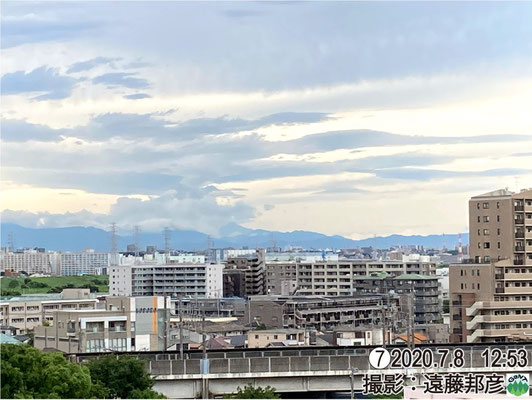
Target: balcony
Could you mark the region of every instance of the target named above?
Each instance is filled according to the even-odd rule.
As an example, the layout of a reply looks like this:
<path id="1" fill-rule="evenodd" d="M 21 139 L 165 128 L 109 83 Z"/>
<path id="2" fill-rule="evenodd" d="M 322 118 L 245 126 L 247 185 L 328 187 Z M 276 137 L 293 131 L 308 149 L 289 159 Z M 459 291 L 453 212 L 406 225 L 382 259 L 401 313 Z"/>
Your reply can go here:
<path id="1" fill-rule="evenodd" d="M 525 247 L 523 246 L 515 246 L 514 249 L 515 252 L 525 252 Z"/>
<path id="2" fill-rule="evenodd" d="M 495 293 L 505 293 L 504 288 L 497 287 L 495 290 Z"/>
<path id="3" fill-rule="evenodd" d="M 515 234 L 515 238 L 524 238 L 525 236 L 524 231 L 516 231 Z"/>
<path id="4" fill-rule="evenodd" d="M 515 211 L 520 212 L 524 212 L 524 205 L 515 205 L 514 208 Z"/>
<path id="5" fill-rule="evenodd" d="M 504 279 L 505 277 L 504 273 L 500 274 L 495 274 L 495 279 Z"/>
<path id="6" fill-rule="evenodd" d="M 462 316 L 458 314 L 454 314 L 452 319 L 455 321 L 463 319 L 462 318 Z"/>
<path id="7" fill-rule="evenodd" d="M 522 218 L 517 218 L 515 219 L 514 220 L 514 224 L 519 225 L 524 225 L 524 219 Z"/>

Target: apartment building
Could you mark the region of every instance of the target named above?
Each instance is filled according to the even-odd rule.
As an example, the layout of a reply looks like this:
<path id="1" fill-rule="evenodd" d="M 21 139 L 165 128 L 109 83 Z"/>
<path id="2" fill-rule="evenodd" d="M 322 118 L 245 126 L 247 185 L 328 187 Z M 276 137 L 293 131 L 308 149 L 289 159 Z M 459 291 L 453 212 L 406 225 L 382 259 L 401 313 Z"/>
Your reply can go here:
<path id="1" fill-rule="evenodd" d="M 162 296 L 153 297 L 137 297 L 133 298 L 121 297 L 107 298 L 105 302 L 105 308 L 97 310 L 64 310 L 56 312 L 56 319 L 53 326 L 36 326 L 34 333 L 34 346 L 41 350 L 56 350 L 68 353 L 82 353 L 116 351 L 163 351 L 169 346 L 169 315 L 170 299 Z"/>
<path id="2" fill-rule="evenodd" d="M 341 260 L 337 262 L 278 262 L 266 264 L 266 287 L 269 294 L 282 294 L 283 282 L 295 281 L 298 295 L 344 296 L 353 294 L 356 288 L 353 284 L 353 280 L 360 276 L 364 276 L 383 272 L 395 276 L 406 274 L 416 274 L 428 276 L 435 276 L 436 264 L 428 261 L 389 261 L 367 260 Z"/>
<path id="3" fill-rule="evenodd" d="M 532 334 L 532 237 L 532 190 L 526 190 L 516 193 L 503 189 L 472 197 L 469 203 L 470 241 L 470 254 L 472 258 L 465 263 L 451 265 L 449 272 L 449 280 L 451 324 L 451 342 L 495 342 L 513 340 L 528 340 Z"/>
<path id="4" fill-rule="evenodd" d="M 442 321 L 442 307 L 438 279 L 435 275 L 431 276 L 416 274 L 404 274 L 397 276 L 393 276 L 384 272 L 380 272 L 354 278 L 353 285 L 355 289 L 355 293 L 374 293 L 386 295 L 391 292 L 395 293 L 401 297 L 400 306 L 399 310 L 405 315 L 409 312 L 411 306 L 415 325 L 441 323 Z"/>
<path id="5" fill-rule="evenodd" d="M 162 296 L 185 297 L 185 296 L 214 298 L 223 297 L 223 264 L 170 264 L 160 265 L 148 264 L 146 265 L 122 266 L 111 266 L 110 271 L 110 295 L 115 296 Z"/>
<path id="6" fill-rule="evenodd" d="M 266 270 L 265 257 L 265 249 L 256 249 L 253 253 L 241 255 L 237 257 L 228 257 L 225 265 L 224 276 L 224 286 L 228 293 L 233 293 L 240 296 L 248 296 L 265 294 L 265 274 Z M 245 282 L 245 290 L 242 294 L 241 286 L 243 274 Z"/>
<path id="7" fill-rule="evenodd" d="M 202 298 L 196 297 L 194 298 L 171 299 L 171 310 L 174 315 L 180 315 L 180 309 L 183 316 L 188 318 L 192 317 L 197 318 L 204 316 L 208 319 L 215 318 L 243 318 L 245 311 L 245 299 L 237 297 L 211 298 Z"/>
<path id="8" fill-rule="evenodd" d="M 246 312 L 243 319 L 244 324 L 258 325 L 263 324 L 268 328 L 299 328 L 312 327 L 322 331 L 328 331 L 339 325 L 349 325 L 355 327 L 380 323 L 383 304 L 392 307 L 399 307 L 399 298 L 393 295 L 388 298 L 374 293 L 373 295 L 350 296 L 280 296 L 274 295 L 252 296 L 246 306 Z"/>
<path id="9" fill-rule="evenodd" d="M 17 273 L 24 272 L 30 275 L 37 274 L 42 274 L 47 275 L 59 273 L 60 257 L 58 253 L 41 251 L 33 249 L 14 252 L 3 250 L 0 254 L 0 271 L 9 271 Z"/>
<path id="10" fill-rule="evenodd" d="M 97 275 L 106 275 L 110 264 L 110 253 L 98 252 L 92 249 L 87 249 L 80 252 L 65 252 L 60 254 L 60 275 L 82 275 L 86 274 Z"/>
<path id="11" fill-rule="evenodd" d="M 22 333 L 26 333 L 45 323 L 50 324 L 54 324 L 54 319 L 58 312 L 62 311 L 81 310 L 93 310 L 99 308 L 99 300 L 93 297 L 88 289 L 64 289 L 61 294 L 29 295 L 13 297 L 9 300 L 0 302 L 0 325 L 14 327 Z"/>
<path id="12" fill-rule="evenodd" d="M 471 258 L 477 263 L 488 263 L 503 260 L 509 260 L 515 265 L 532 265 L 532 189 L 522 191 L 518 193 L 511 192 L 506 189 L 502 189 L 472 197 L 469 202 L 470 252 Z"/>

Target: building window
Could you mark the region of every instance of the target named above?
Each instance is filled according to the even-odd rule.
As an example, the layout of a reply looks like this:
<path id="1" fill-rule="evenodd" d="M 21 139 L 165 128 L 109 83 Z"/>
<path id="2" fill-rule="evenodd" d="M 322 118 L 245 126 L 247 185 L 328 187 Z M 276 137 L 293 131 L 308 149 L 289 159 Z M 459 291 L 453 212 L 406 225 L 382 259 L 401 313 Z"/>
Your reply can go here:
<path id="1" fill-rule="evenodd" d="M 490 256 L 484 256 L 484 262 L 489 263 L 490 261 Z"/>
<path id="2" fill-rule="evenodd" d="M 477 209 L 480 209 L 480 203 L 477 203 Z"/>
<path id="3" fill-rule="evenodd" d="M 497 202 L 496 205 L 497 205 L 497 209 L 501 208 L 500 207 L 500 202 Z"/>
<path id="4" fill-rule="evenodd" d="M 483 232 L 484 235 L 489 235 L 489 229 L 484 229 Z"/>
<path id="5" fill-rule="evenodd" d="M 490 208 L 489 207 L 489 203 L 488 202 L 484 202 L 483 204 L 483 208 L 486 209 Z"/>
<path id="6" fill-rule="evenodd" d="M 101 352 L 105 350 L 104 339 L 97 339 L 93 340 L 88 340 L 86 344 L 86 351 L 89 352 Z"/>
<path id="7" fill-rule="evenodd" d="M 480 283 L 477 283 L 477 290 L 480 290 Z"/>
<path id="8" fill-rule="evenodd" d="M 501 216 L 497 215 L 497 222 L 500 222 L 500 217 Z"/>
<path id="9" fill-rule="evenodd" d="M 487 223 L 488 221 L 489 223 L 489 216 L 484 216 L 483 218 L 483 222 Z"/>
<path id="10" fill-rule="evenodd" d="M 479 215 L 477 218 L 477 222 L 481 223 L 479 222 L 481 222 L 481 218 Z"/>
<path id="11" fill-rule="evenodd" d="M 477 232 L 480 237 L 481 234 L 481 229 L 477 229 L 479 230 Z"/>
<path id="12" fill-rule="evenodd" d="M 490 247 L 490 242 L 484 242 L 483 247 L 485 249 L 489 249 Z"/>

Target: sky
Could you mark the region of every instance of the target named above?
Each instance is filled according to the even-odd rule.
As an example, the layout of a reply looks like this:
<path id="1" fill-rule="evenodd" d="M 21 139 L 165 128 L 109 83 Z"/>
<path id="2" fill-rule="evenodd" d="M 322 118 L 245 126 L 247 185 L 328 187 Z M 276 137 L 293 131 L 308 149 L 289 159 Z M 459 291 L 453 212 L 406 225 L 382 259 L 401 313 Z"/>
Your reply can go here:
<path id="1" fill-rule="evenodd" d="M 501 188 L 532 188 L 532 3 L 528 2 L 140 2 L 2 2 L 1 18 L 1 153 L 2 221 L 33 227 L 92 226 L 106 229 L 113 221 L 125 232 L 137 225 L 145 232 L 157 232 L 166 227 L 196 230 L 216 236 L 230 222 L 253 228 L 284 231 L 307 230 L 359 239 L 375 235 L 456 233 L 467 231 L 467 201 L 471 196 Z"/>

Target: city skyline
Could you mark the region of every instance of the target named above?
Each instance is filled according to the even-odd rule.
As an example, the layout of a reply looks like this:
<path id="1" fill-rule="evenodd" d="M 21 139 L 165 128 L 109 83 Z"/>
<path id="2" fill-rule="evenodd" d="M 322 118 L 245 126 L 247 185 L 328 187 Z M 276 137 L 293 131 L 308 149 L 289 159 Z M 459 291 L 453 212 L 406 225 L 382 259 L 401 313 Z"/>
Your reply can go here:
<path id="1" fill-rule="evenodd" d="M 111 220 L 126 228 L 138 225 L 146 232 L 160 231 L 164 226 L 215 234 L 230 221 L 254 229 L 289 231 L 300 229 L 358 239 L 374 236 L 448 233 L 467 231 L 467 199 L 498 188 L 532 188 L 532 119 L 528 109 L 532 99 L 532 43 L 532 4 L 470 3 L 197 3 L 24 3 L 4 2 L 2 17 L 2 220 L 30 227 L 91 226 L 107 229 Z"/>

